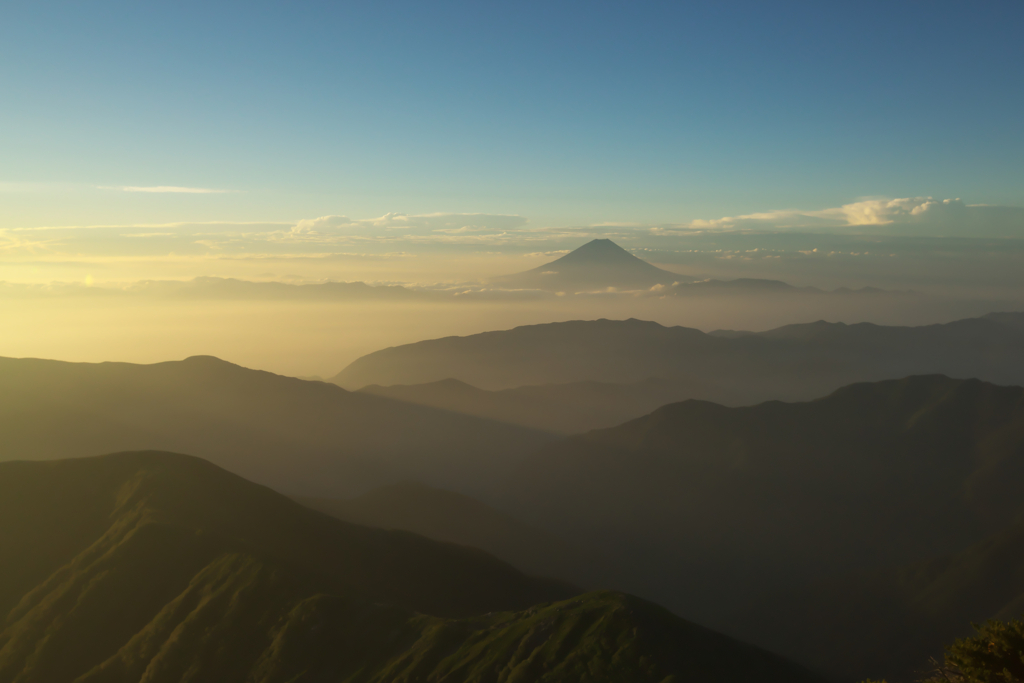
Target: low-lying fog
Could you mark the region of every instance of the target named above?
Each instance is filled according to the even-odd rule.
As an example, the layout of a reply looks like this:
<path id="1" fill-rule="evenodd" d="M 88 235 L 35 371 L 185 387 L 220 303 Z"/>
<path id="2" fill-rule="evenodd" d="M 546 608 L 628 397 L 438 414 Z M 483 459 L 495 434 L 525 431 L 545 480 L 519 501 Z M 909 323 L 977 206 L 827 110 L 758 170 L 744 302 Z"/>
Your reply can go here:
<path id="1" fill-rule="evenodd" d="M 19 321 L 17 325 L 5 325 L 0 343 L 0 355 L 11 357 L 37 357 L 76 361 L 118 361 L 148 363 L 200 355 L 213 355 L 249 367 L 298 376 L 332 376 L 357 357 L 384 347 L 449 335 L 461 335 L 528 324 L 603 317 L 621 319 L 632 317 L 704 329 L 767 329 L 785 324 L 818 320 L 916 325 L 981 315 L 992 310 L 1020 308 L 1022 302 L 974 300 L 957 301 L 936 297 L 887 294 L 801 294 L 700 296 L 664 299 L 629 295 L 546 297 L 538 300 L 422 302 L 349 302 L 161 299 L 145 296 L 67 296 L 0 299 L 0 319 Z"/>
<path id="2" fill-rule="evenodd" d="M 403 223 L 400 234 L 377 228 L 364 234 L 339 233 L 333 216 L 292 227 L 184 226 L 154 232 L 153 228 L 38 230 L 6 233 L 8 258 L 0 266 L 0 316 L 8 322 L 0 335 L 0 356 L 30 356 L 76 361 L 154 362 L 210 354 L 239 364 L 297 376 L 333 376 L 356 357 L 384 347 L 431 338 L 573 319 L 637 318 L 697 328 L 758 330 L 817 320 L 905 325 L 929 324 L 1024 307 L 1024 274 L 1019 267 L 1024 243 L 1010 220 L 996 237 L 914 237 L 913 225 L 863 226 L 856 230 L 882 234 L 598 227 L 554 231 L 521 229 L 498 222 L 463 234 L 449 225 L 519 217 L 425 216 L 419 234 Z M 523 290 L 519 285 L 486 284 L 490 278 L 543 267 L 594 238 L 605 238 L 668 273 L 668 283 L 640 290 L 581 294 L 587 287 L 558 291 Z M 742 278 L 782 281 L 793 287 L 785 292 L 764 283 L 735 288 L 691 284 L 708 279 L 726 281 Z M 375 287 L 327 284 L 362 281 Z"/>

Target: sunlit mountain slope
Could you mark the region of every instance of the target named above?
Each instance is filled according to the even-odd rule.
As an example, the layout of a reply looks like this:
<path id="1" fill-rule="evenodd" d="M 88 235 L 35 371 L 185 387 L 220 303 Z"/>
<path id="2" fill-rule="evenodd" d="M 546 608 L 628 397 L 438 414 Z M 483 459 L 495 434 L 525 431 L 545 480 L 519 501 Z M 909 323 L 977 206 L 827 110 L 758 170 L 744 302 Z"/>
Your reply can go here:
<path id="1" fill-rule="evenodd" d="M 311 510 L 198 459 L 165 453 L 144 452 L 40 463 L 0 463 L 0 612 L 6 615 L 0 635 L 0 681 L 24 683 L 125 683 L 338 681 L 651 681 L 812 681 L 818 679 L 778 657 L 690 624 L 649 603 L 615 593 L 588 594 L 565 600 L 577 592 L 566 584 L 529 578 L 481 551 L 432 541 L 404 532 L 389 532 L 350 525 Z"/>
<path id="2" fill-rule="evenodd" d="M 365 394 L 350 393 L 332 384 L 299 380 L 245 368 L 210 357 L 194 357 L 187 360 L 146 365 L 119 363 L 87 364 L 28 359 L 0 359 L 0 460 L 67 457 L 125 450 L 158 449 L 194 453 L 253 480 L 290 493 L 329 496 L 352 495 L 383 484 L 414 478 L 444 486 L 463 486 L 470 489 L 502 476 L 516 461 L 552 437 L 539 432 Z"/>

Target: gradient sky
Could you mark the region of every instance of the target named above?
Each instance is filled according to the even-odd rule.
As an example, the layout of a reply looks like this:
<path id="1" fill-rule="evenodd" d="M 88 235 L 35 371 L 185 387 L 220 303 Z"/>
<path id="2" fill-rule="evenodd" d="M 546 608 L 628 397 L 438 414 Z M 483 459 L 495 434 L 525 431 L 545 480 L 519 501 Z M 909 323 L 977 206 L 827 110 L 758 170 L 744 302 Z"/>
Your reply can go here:
<path id="1" fill-rule="evenodd" d="M 392 212 L 521 214 L 535 226 L 623 222 L 663 224 L 788 209 L 818 211 L 874 197 L 962 198 L 968 204 L 1024 206 L 1024 3 L 1015 2 L 431 3 L 112 3 L 4 2 L 0 14 L 0 229 L 46 226 L 155 224 L 189 221 L 252 221 L 289 223 L 331 214 L 366 220 Z M 194 188 L 225 192 L 126 191 L 120 188 Z"/>
<path id="2" fill-rule="evenodd" d="M 711 329 L 757 329 L 817 319 L 914 324 L 1020 308 L 1024 290 L 1024 2 L 384 2 L 6 2 L 0 3 L 0 319 L 11 321 L 0 338 L 0 355 L 150 362 L 204 353 L 290 374 L 332 373 L 363 352 L 424 338 L 583 317 L 633 317 Z M 695 279 L 767 278 L 827 289 L 873 287 L 923 295 L 795 297 L 776 304 L 619 297 L 478 300 L 461 294 L 489 277 L 539 266 L 595 237 L 607 237 L 658 265 Z M 187 280 L 206 276 L 298 283 L 336 280 L 410 284 L 452 292 L 452 304 L 385 309 L 371 303 L 224 302 L 200 280 L 187 299 L 166 296 L 138 281 Z"/>

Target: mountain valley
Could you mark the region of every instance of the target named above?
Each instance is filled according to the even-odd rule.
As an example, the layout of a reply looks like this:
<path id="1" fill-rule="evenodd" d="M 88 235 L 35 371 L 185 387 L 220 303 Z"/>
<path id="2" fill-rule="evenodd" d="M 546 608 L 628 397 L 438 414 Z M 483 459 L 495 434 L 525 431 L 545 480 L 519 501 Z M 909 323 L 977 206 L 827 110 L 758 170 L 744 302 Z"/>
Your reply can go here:
<path id="1" fill-rule="evenodd" d="M 704 680 L 822 681 L 795 664 L 684 621 L 649 603 L 613 592 L 585 594 L 565 583 L 528 577 L 479 550 L 427 540 L 406 532 L 374 530 L 344 523 L 308 509 L 194 457 L 158 452 L 138 452 L 69 460 L 0 463 L 0 542 L 7 552 L 0 556 L 0 612 L 6 615 L 0 635 L 0 681 L 24 683 L 107 683 L 196 681 L 286 683 L 297 680 L 372 681 L 539 681 L 628 679 L 637 681 Z"/>

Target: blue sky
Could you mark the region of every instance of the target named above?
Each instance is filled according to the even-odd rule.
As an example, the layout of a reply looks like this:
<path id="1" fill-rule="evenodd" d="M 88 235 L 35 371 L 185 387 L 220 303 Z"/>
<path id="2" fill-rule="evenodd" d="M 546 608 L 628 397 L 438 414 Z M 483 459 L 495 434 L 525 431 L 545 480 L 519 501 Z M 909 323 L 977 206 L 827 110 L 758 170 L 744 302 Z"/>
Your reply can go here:
<path id="1" fill-rule="evenodd" d="M 707 328 L 759 329 L 824 317 L 852 322 L 937 322 L 993 310 L 1018 310 L 1024 286 L 1024 2 L 1009 2 L 362 2 L 62 2 L 0 1 L 0 319 L 15 321 L 2 339 L 1 355 L 151 362 L 205 352 L 286 373 L 332 373 L 359 354 L 423 338 L 579 317 L 634 317 Z M 695 278 L 763 277 L 828 289 L 867 286 L 925 292 L 931 299 L 908 298 L 892 309 L 870 297 L 817 309 L 795 300 L 777 308 L 737 301 L 733 308 L 682 301 L 642 307 L 630 295 L 580 311 L 578 301 L 419 309 L 401 313 L 209 303 L 71 297 L 149 280 L 185 280 L 207 276 L 302 283 L 339 280 L 449 287 L 539 266 L 596 237 L 607 237 L 658 265 Z"/>
<path id="2" fill-rule="evenodd" d="M 389 213 L 482 213 L 526 215 L 533 225 L 579 225 L 605 222 L 674 223 L 786 209 L 822 210 L 868 198 L 962 198 L 967 204 L 1024 205 L 1024 77 L 1024 5 L 1019 2 L 466 3 L 6 3 L 0 9 L 0 191 L 5 210 L 0 228 L 193 221 L 293 221 L 337 214 L 363 220 Z M 222 193 L 124 192 L 123 187 L 179 187 L 230 190 Z"/>

